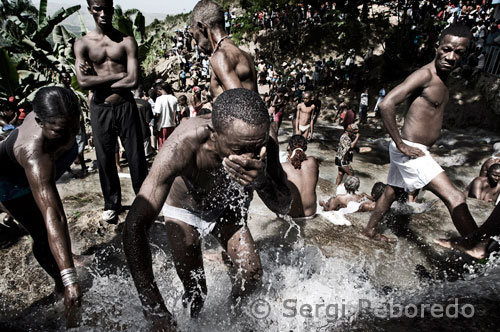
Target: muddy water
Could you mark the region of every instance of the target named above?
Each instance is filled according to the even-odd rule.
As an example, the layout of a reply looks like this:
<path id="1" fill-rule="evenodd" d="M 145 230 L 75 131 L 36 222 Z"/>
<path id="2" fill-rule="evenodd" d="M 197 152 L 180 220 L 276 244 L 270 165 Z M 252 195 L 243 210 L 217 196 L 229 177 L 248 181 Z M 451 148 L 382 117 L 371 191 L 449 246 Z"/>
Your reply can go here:
<path id="1" fill-rule="evenodd" d="M 423 193 L 423 203 L 394 207 L 381 228 L 386 235 L 399 238 L 396 244 L 377 243 L 360 238 L 359 233 L 370 215 L 362 212 L 345 216 L 353 226 L 336 226 L 328 218 L 320 217 L 298 224 L 298 228 L 274 216 L 256 195 L 250 209 L 249 225 L 260 252 L 264 270 L 263 287 L 238 308 L 232 308 L 229 300 L 230 282 L 225 266 L 221 261 L 220 248 L 212 238 L 204 239 L 204 258 L 208 287 L 206 305 L 198 319 L 191 320 L 179 301 L 184 291 L 172 265 L 163 224 L 159 221 L 153 225 L 151 233 L 154 272 L 167 306 L 174 314 L 182 331 L 415 331 L 434 329 L 441 331 L 495 331 L 500 320 L 500 260 L 493 255 L 487 262 L 475 262 L 457 253 L 443 250 L 432 243 L 433 238 L 456 234 L 446 209 L 431 193 Z M 83 180 L 65 179 L 58 185 L 69 220 L 74 253 L 91 255 L 92 262 L 88 268 L 79 268 L 79 275 L 85 295 L 81 326 L 72 331 L 143 331 L 147 329 L 133 283 L 128 272 L 121 244 L 121 226 L 101 224 L 102 201 L 97 174 L 93 174 Z M 64 322 L 61 318 L 62 302 L 50 295 L 52 286 L 49 279 L 37 264 L 29 250 L 31 240 L 26 236 L 1 252 L 0 327 L 1 331 L 65 331 Z M 480 162 L 491 153 L 491 143 L 500 139 L 487 132 L 446 132 L 432 151 L 457 186 L 464 186 L 478 173 Z M 371 152 L 355 155 L 353 165 L 361 179 L 361 190 L 368 192 L 375 181 L 384 181 L 388 170 L 387 139 L 379 128 L 361 130 L 360 146 L 371 147 Z M 319 199 L 326 199 L 334 192 L 337 173 L 334 163 L 335 151 L 341 132 L 339 126 L 319 122 L 315 139 L 309 146 L 307 153 L 317 157 L 320 163 Z M 493 206 L 474 200 L 468 200 L 472 212 L 478 223 L 486 218 Z M 133 197 L 129 179 L 123 178 L 124 204 L 131 204 Z M 289 124 L 285 122 L 279 137 L 283 151 L 290 131 Z"/>

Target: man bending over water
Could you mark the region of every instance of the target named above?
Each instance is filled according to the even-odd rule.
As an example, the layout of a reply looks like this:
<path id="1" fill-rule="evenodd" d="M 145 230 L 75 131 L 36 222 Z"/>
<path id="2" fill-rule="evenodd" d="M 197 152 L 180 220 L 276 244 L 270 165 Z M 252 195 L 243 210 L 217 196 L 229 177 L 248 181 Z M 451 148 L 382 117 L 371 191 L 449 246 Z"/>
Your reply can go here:
<path id="1" fill-rule="evenodd" d="M 446 80 L 451 71 L 459 65 L 461 58 L 465 53 L 471 37 L 470 30 L 464 25 L 452 25 L 441 32 L 436 55 L 433 61 L 414 72 L 388 94 L 379 105 L 383 122 L 393 141 L 390 145 L 390 168 L 386 187 L 383 195 L 377 202 L 368 224 L 362 232 L 367 237 L 387 240 L 387 238 L 376 232 L 376 227 L 390 207 L 396 197 L 396 188 L 403 188 L 408 192 L 424 188 L 432 192 L 442 199 L 449 211 L 453 222 L 460 234 L 464 236 L 476 230 L 477 226 L 473 219 L 465 202 L 465 195 L 453 185 L 442 169 L 434 160 L 427 149 L 434 144 L 440 135 L 444 110 L 449 98 L 449 93 Z M 396 106 L 409 99 L 410 105 L 400 134 L 397 127 L 395 115 Z"/>
<path id="2" fill-rule="evenodd" d="M 211 118 L 199 117 L 182 122 L 165 143 L 168 147 L 160 151 L 126 219 L 123 235 L 125 254 L 146 315 L 157 326 L 174 327 L 173 318 L 167 309 L 155 282 L 152 270 L 151 254 L 147 238 L 147 230 L 162 208 L 166 223 L 169 242 L 177 272 L 184 286 L 183 305 L 190 305 L 191 315 L 196 316 L 202 308 L 207 289 L 203 265 L 200 240 L 203 235 L 211 234 L 218 240 L 230 259 L 233 284 L 232 295 L 234 300 L 251 292 L 259 285 L 262 269 L 260 259 L 246 222 L 253 189 L 257 192 L 267 206 L 275 213 L 288 214 L 291 202 L 291 195 L 286 183 L 286 176 L 279 162 L 278 147 L 275 141 L 269 138 L 269 119 L 266 106 L 257 93 L 241 88 L 226 91 L 219 96 L 214 105 Z"/>

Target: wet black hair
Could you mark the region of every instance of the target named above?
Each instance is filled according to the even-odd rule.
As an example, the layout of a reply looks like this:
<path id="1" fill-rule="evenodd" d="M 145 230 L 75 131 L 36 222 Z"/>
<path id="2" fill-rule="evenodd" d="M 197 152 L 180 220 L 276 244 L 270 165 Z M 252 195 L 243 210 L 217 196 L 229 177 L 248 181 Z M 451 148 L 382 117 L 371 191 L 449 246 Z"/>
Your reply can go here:
<path id="1" fill-rule="evenodd" d="M 199 22 L 206 24 L 208 27 L 212 28 L 218 26 L 223 28 L 225 23 L 224 16 L 224 12 L 221 6 L 214 2 L 209 0 L 200 0 L 195 6 L 192 11 L 190 18 L 190 22 L 191 26 L 195 26 Z"/>
<path id="2" fill-rule="evenodd" d="M 73 117 L 80 117 L 81 110 L 79 101 L 76 95 L 69 89 L 54 86 L 52 87 L 43 87 L 36 92 L 34 99 L 32 103 L 33 110 L 39 119 L 43 122 L 47 121 L 49 118 L 66 116 Z"/>
<path id="3" fill-rule="evenodd" d="M 458 23 L 454 23 L 456 24 L 452 24 L 446 28 L 442 31 L 439 37 L 439 44 L 441 44 L 445 36 L 448 35 L 467 38 L 470 41 L 472 37 L 471 31 L 470 30 L 466 25 Z"/>
<path id="4" fill-rule="evenodd" d="M 239 88 L 224 91 L 223 93 L 218 96 L 213 106 L 212 115 L 212 123 L 215 131 L 222 132 L 229 127 L 234 119 L 238 119 L 242 120 L 246 123 L 254 125 L 262 125 L 269 126 L 269 117 L 267 108 L 265 103 L 263 102 L 258 93 L 247 89 Z"/>
<path id="5" fill-rule="evenodd" d="M 307 140 L 301 135 L 293 135 L 289 140 L 288 144 L 290 149 L 290 154 L 291 152 L 292 154 L 295 149 L 300 149 L 302 150 L 297 150 L 293 156 L 294 157 L 290 159 L 291 164 L 293 165 L 295 169 L 301 169 L 301 165 L 303 161 L 307 160 L 307 156 L 306 156 L 305 152 L 307 149 Z"/>
<path id="6" fill-rule="evenodd" d="M 387 185 L 381 182 L 376 182 L 373 186 L 371 190 L 371 194 L 375 201 L 376 201 L 381 197 L 384 192 L 386 186 Z"/>

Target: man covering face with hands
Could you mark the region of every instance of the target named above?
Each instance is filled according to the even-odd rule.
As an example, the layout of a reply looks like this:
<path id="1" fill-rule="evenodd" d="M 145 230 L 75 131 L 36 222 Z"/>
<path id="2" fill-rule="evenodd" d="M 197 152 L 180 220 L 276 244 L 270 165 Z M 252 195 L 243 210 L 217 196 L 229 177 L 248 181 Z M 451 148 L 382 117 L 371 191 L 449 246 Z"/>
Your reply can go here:
<path id="1" fill-rule="evenodd" d="M 262 266 L 252 237 L 246 224 L 248 208 L 255 190 L 269 208 L 275 213 L 287 214 L 291 203 L 291 196 L 286 184 L 286 176 L 279 162 L 279 152 L 277 142 L 269 136 L 269 119 L 266 106 L 257 93 L 243 88 L 227 90 L 219 96 L 214 105 L 211 118 L 202 116 L 182 122 L 165 143 L 170 147 L 162 149 L 131 208 L 125 224 L 123 240 L 128 263 L 147 317 L 156 325 L 173 326 L 173 319 L 166 307 L 154 279 L 147 236 L 148 228 L 161 210 L 165 218 L 169 243 L 177 272 L 184 286 L 183 304 L 189 308 L 192 316 L 196 316 L 202 308 L 207 291 L 201 249 L 201 237 L 210 234 L 218 240 L 225 252 L 226 263 L 230 268 L 232 280 L 232 295 L 235 302 L 258 287 L 262 273 Z"/>

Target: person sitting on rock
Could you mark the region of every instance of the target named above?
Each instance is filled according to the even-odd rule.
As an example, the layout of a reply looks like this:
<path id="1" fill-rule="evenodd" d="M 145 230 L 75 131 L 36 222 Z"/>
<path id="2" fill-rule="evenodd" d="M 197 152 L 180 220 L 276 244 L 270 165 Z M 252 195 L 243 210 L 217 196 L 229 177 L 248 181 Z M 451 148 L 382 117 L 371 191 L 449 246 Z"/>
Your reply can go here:
<path id="1" fill-rule="evenodd" d="M 323 207 L 324 211 L 340 210 L 341 209 L 348 208 L 344 213 L 362 212 L 373 211 L 375 207 L 375 203 L 380 197 L 384 191 L 386 185 L 382 182 L 378 182 L 374 184 L 371 191 L 371 195 L 365 194 L 367 193 L 355 194 L 360 184 L 359 178 L 352 176 L 347 176 L 345 183 L 345 189 L 347 190 L 347 194 L 332 196 L 327 202 L 321 201 L 318 203 Z"/>
<path id="2" fill-rule="evenodd" d="M 496 163 L 491 165 L 488 169 L 486 176 L 480 176 L 475 178 L 470 184 L 466 193 L 468 197 L 475 198 L 489 202 L 497 202 L 499 196 L 500 190 L 500 164 Z"/>
<path id="3" fill-rule="evenodd" d="M 287 175 L 287 184 L 292 194 L 292 204 L 288 215 L 295 219 L 306 219 L 313 218 L 316 212 L 317 204 L 316 186 L 318 181 L 319 173 L 319 168 L 318 163 L 315 157 L 306 155 L 307 145 L 307 140 L 301 135 L 294 135 L 289 139 L 287 161 L 282 164 L 283 169 Z"/>
<path id="4" fill-rule="evenodd" d="M 481 168 L 479 175 L 481 177 L 486 177 L 490 166 L 494 164 L 499 164 L 500 162 L 500 142 L 498 142 L 493 145 L 493 151 L 494 151 L 491 157 L 486 160 L 482 165 Z"/>

